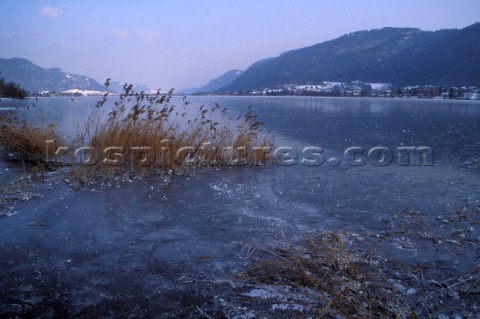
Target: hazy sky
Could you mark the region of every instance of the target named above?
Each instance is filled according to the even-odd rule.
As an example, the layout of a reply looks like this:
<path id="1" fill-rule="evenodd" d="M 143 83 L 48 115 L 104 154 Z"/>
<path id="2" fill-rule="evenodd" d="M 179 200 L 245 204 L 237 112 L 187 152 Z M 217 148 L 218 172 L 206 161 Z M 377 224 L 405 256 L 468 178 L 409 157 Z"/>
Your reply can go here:
<path id="1" fill-rule="evenodd" d="M 65 71 L 91 76 L 101 83 L 108 77 L 118 80 L 145 84 L 164 89 L 199 86 L 231 69 L 245 69 L 258 60 L 278 55 L 285 51 L 311 45 L 335 38 L 349 32 L 388 26 L 401 27 L 416 27 L 426 30 L 434 30 L 448 28 L 463 28 L 480 20 L 480 0 L 350 1 L 291 0 L 285 1 L 246 0 L 190 1 L 179 0 L 135 1 L 112 1 L 104 0 L 86 1 L 0 0 L 0 58 L 24 57 L 43 67 L 60 67 Z"/>

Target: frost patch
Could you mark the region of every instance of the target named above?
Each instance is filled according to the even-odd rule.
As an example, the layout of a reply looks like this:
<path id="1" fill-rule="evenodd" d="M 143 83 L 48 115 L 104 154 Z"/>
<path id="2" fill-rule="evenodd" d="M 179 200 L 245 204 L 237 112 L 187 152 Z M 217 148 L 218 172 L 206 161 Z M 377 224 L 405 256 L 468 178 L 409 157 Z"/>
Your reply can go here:
<path id="1" fill-rule="evenodd" d="M 210 188 L 219 193 L 224 194 L 228 194 L 232 193 L 233 190 L 225 183 L 226 184 L 210 184 Z"/>
<path id="2" fill-rule="evenodd" d="M 249 292 L 243 294 L 243 295 L 254 298 L 267 299 L 284 299 L 286 298 L 274 290 L 262 289 L 253 289 Z"/>
<path id="3" fill-rule="evenodd" d="M 292 311 L 303 312 L 305 309 L 305 307 L 301 305 L 297 304 L 273 304 L 272 306 L 272 310 L 274 311 L 278 310 L 285 311 L 287 310 Z"/>

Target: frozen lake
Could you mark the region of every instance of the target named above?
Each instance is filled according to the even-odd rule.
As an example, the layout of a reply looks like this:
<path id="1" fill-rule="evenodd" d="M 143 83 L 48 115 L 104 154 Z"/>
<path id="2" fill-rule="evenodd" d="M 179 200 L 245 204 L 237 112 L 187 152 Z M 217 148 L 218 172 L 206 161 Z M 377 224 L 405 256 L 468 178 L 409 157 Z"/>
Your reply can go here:
<path id="1" fill-rule="evenodd" d="M 242 245 L 267 241 L 281 229 L 294 240 L 310 232 L 333 229 L 380 231 L 390 226 L 383 222 L 389 215 L 411 208 L 431 217 L 455 212 L 465 200 L 477 206 L 480 196 L 480 103 L 471 101 L 289 97 L 208 97 L 189 97 L 191 109 L 204 105 L 211 107 L 217 102 L 234 114 L 244 114 L 249 106 L 276 136 L 276 146 L 300 153 L 306 147 L 322 147 L 325 161 L 320 165 L 268 165 L 264 167 L 209 168 L 192 170 L 188 176 L 154 177 L 124 181 L 110 187 L 94 185 L 78 192 L 70 191 L 64 182 L 47 181 L 34 190 L 42 197 L 16 203 L 11 215 L 0 217 L 0 248 L 2 252 L 0 283 L 2 308 L 0 313 L 42 316 L 53 314 L 61 316 L 122 316 L 126 314 L 163 317 L 161 313 L 185 316 L 191 313 L 194 306 L 219 293 L 210 282 L 230 277 L 244 267 Z M 73 123 L 84 117 L 93 109 L 98 98 L 41 98 L 24 101 L 0 101 L 0 109 L 20 106 L 19 113 L 36 122 L 34 108 L 25 109 L 27 105 L 36 104 L 74 134 Z M 434 165 L 398 165 L 397 147 L 428 147 L 434 154 Z M 0 185 L 6 185 L 23 170 L 22 165 L 1 161 L 0 166 Z M 389 165 L 378 165 L 378 157 L 367 155 L 368 151 L 379 146 L 395 155 Z M 343 152 L 350 147 L 365 149 L 359 155 L 365 165 L 352 165 L 351 161 L 359 158 L 345 157 Z M 198 280 L 188 287 L 176 281 L 183 276 Z M 181 96 L 173 101 L 181 104 Z"/>

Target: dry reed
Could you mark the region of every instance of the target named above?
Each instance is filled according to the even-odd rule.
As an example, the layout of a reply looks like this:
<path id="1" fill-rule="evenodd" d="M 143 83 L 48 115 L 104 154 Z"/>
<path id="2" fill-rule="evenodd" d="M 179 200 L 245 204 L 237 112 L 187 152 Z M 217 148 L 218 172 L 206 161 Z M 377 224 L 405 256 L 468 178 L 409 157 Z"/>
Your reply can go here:
<path id="1" fill-rule="evenodd" d="M 45 142 L 49 140 L 54 140 L 58 143 L 63 144 L 64 140 L 56 125 L 50 124 L 44 127 L 34 127 L 26 121 L 19 121 L 16 117 L 6 117 L 0 118 L 0 144 L 5 152 L 9 153 L 9 159 L 16 159 L 36 166 L 40 165 L 47 166 L 47 159 L 53 157 L 55 152 L 55 148 Z"/>
<path id="2" fill-rule="evenodd" d="M 303 244 L 289 245 L 280 249 L 278 247 L 273 251 L 262 249 L 257 250 L 267 252 L 270 257 L 264 257 L 257 263 L 239 275 L 240 279 L 256 284 L 280 285 L 301 288 L 305 287 L 322 296 L 317 299 L 317 303 L 309 313 L 314 318 L 406 318 L 413 317 L 412 313 L 403 301 L 399 299 L 394 288 L 390 286 L 380 271 L 376 270 L 367 258 L 348 248 L 346 234 L 334 232 L 324 232 L 318 235 L 308 237 Z M 307 302 L 306 307 L 312 309 L 311 305 Z"/>
<path id="3" fill-rule="evenodd" d="M 5 150 L 15 152 L 20 159 L 52 166 L 59 165 L 67 165 L 72 167 L 71 172 L 76 176 L 84 179 L 99 174 L 107 177 L 116 172 L 132 172 L 136 174 L 169 170 L 182 171 L 192 167 L 210 166 L 255 165 L 264 164 L 269 157 L 269 152 L 273 144 L 273 137 L 269 134 L 260 135 L 262 124 L 250 108 L 244 117 L 239 117 L 236 121 L 228 118 L 227 109 L 223 109 L 217 104 L 211 109 L 201 106 L 192 117 L 192 109 L 184 97 L 181 108 L 172 104 L 173 89 L 166 94 L 147 94 L 143 92 L 135 92 L 132 85 L 125 84 L 123 92 L 110 110 L 105 106 L 109 97 L 107 93 L 97 104 L 95 110 L 81 126 L 77 138 L 67 144 L 55 125 L 51 124 L 43 127 L 33 127 L 26 122 L 19 123 L 11 118 L 3 119 L 0 140 Z M 58 145 L 67 145 L 64 152 L 56 152 Z M 55 140 L 55 144 L 47 145 L 46 140 Z"/>

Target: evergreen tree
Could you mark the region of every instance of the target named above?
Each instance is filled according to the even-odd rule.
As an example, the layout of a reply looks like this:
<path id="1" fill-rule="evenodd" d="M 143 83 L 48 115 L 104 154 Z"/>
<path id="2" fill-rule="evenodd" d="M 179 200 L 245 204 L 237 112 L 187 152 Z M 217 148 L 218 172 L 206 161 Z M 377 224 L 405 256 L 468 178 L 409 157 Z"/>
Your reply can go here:
<path id="1" fill-rule="evenodd" d="M 24 99 L 28 94 L 25 90 L 21 88 L 16 84 L 12 82 L 7 83 L 2 79 L 0 79 L 0 97 L 4 97 L 18 99 Z"/>

